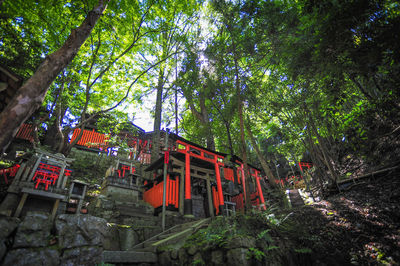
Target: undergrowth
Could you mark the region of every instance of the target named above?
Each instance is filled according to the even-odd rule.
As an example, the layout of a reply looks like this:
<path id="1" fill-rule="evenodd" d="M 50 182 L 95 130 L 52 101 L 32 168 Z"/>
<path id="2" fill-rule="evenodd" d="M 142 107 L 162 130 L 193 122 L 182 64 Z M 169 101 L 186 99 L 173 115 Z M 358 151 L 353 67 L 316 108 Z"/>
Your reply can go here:
<path id="1" fill-rule="evenodd" d="M 287 256 L 300 256 L 311 253 L 310 242 L 312 239 L 296 222 L 291 220 L 291 213 L 282 210 L 279 214 L 277 209 L 270 209 L 263 212 L 257 211 L 253 211 L 247 214 L 239 213 L 233 216 L 227 217 L 216 217 L 207 228 L 200 229 L 185 241 L 184 248 L 195 246 L 204 254 L 220 249 L 227 250 L 235 246 L 235 242 L 245 239 L 244 242 L 250 243 L 254 243 L 254 246 L 247 246 L 248 250 L 246 256 L 247 259 L 261 262 L 266 260 L 277 259 Z"/>

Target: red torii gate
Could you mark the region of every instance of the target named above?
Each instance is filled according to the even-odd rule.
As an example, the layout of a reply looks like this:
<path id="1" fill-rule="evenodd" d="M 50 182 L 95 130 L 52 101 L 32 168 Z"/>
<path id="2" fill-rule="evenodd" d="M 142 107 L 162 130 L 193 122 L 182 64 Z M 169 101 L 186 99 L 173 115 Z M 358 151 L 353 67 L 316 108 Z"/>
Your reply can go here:
<path id="1" fill-rule="evenodd" d="M 260 207 L 261 207 L 265 210 L 266 210 L 265 201 L 262 190 L 260 182 L 260 177 L 261 179 L 260 175 L 259 177 L 260 171 L 254 168 L 249 165 L 250 175 L 252 177 L 255 179 L 257 188 L 257 192 L 261 202 Z M 241 166 L 237 168 L 239 173 L 240 170 L 242 180 L 243 192 L 244 200 L 246 197 L 246 188 L 244 170 L 244 164 L 241 162 L 237 160 L 235 162 Z M 253 174 L 251 170 L 255 171 L 254 172 Z M 243 198 L 242 196 L 241 199 Z"/>
<path id="2" fill-rule="evenodd" d="M 191 190 L 190 167 L 190 157 L 197 158 L 214 164 L 215 168 L 215 172 L 217 185 L 218 205 L 218 212 L 221 213 L 223 212 L 224 201 L 221 181 L 221 177 L 219 167 L 225 167 L 223 162 L 224 156 L 217 154 L 195 146 L 184 142 L 180 140 L 176 140 L 176 151 L 185 154 L 185 181 L 184 214 L 192 214 L 192 205 Z"/>
<path id="3" fill-rule="evenodd" d="M 303 167 L 307 167 L 307 169 L 309 169 L 313 167 L 313 164 L 312 163 L 304 162 L 299 162 L 299 166 L 302 173 L 304 171 L 303 168 Z"/>

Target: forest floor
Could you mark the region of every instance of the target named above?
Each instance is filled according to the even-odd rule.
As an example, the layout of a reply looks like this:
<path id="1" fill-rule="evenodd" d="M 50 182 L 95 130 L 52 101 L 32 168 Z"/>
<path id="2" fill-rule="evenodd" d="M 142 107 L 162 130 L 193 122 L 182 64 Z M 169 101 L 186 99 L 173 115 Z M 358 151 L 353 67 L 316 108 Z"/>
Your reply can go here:
<path id="1" fill-rule="evenodd" d="M 399 265 L 400 259 L 400 172 L 388 176 L 363 181 L 354 186 L 350 190 L 331 196 L 326 199 L 307 206 L 298 207 L 293 209 L 292 219 L 298 224 L 303 225 L 307 236 L 301 240 L 305 246 L 311 247 L 316 258 L 321 264 L 336 265 L 352 264 L 357 265 Z"/>

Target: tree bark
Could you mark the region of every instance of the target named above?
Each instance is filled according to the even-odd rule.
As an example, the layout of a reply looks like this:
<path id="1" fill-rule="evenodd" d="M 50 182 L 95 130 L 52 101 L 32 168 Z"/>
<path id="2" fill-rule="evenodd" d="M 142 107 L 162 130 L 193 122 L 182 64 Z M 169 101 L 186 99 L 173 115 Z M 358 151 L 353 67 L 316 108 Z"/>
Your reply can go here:
<path id="1" fill-rule="evenodd" d="M 156 104 L 153 131 L 152 142 L 151 157 L 151 161 L 152 163 L 158 159 L 159 158 L 160 148 L 160 133 L 162 110 L 162 104 L 164 81 L 164 70 L 163 66 L 160 66 L 157 88 Z"/>
<path id="2" fill-rule="evenodd" d="M 249 125 L 246 122 L 245 127 L 246 125 L 246 130 L 247 132 L 253 147 L 256 153 L 257 157 L 261 164 L 263 169 L 266 174 L 268 178 L 268 181 L 273 188 L 278 188 L 278 187 L 275 181 L 276 180 L 271 170 L 258 147 L 258 146 L 252 133 Z"/>
<path id="3" fill-rule="evenodd" d="M 47 56 L 32 77 L 19 89 L 14 97 L 0 115 L 0 152 L 3 154 L 17 132 L 19 128 L 32 114 L 42 103 L 50 85 L 61 71 L 71 62 L 78 52 L 80 48 L 90 34 L 95 25 L 107 6 L 108 0 L 99 0 L 98 4 L 90 11 L 85 19 L 79 27 L 73 30 L 63 46 L 53 53 Z"/>
<path id="4" fill-rule="evenodd" d="M 209 113 L 205 103 L 206 97 L 204 94 L 204 87 L 203 90 L 199 90 L 199 100 L 200 110 L 198 110 L 195 106 L 193 102 L 193 98 L 191 94 L 193 92 L 189 92 L 183 89 L 183 93 L 189 105 L 189 107 L 193 116 L 197 118 L 198 120 L 203 126 L 207 132 L 206 133 L 206 145 L 208 149 L 215 150 L 215 144 L 214 137 L 208 115 Z"/>
<path id="5" fill-rule="evenodd" d="M 235 78 L 236 96 L 238 100 L 238 113 L 240 124 L 240 148 L 241 150 L 244 169 L 245 189 L 245 207 L 247 211 L 251 210 L 250 186 L 250 179 L 249 168 L 247 162 L 248 162 L 246 146 L 245 141 L 244 127 L 243 110 L 243 102 L 241 94 L 239 75 L 239 70 L 237 54 L 236 45 L 231 32 L 230 32 L 232 40 L 233 53 L 234 63 Z"/>

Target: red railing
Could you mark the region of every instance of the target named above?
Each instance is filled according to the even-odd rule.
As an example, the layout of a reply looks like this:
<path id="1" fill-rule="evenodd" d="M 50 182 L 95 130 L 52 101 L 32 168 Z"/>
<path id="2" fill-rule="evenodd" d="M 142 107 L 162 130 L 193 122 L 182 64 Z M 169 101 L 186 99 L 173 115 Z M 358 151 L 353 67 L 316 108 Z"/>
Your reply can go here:
<path id="1" fill-rule="evenodd" d="M 13 166 L 8 168 L 2 169 L 0 171 L 0 176 L 3 176 L 6 184 L 8 184 L 8 178 L 11 177 L 15 177 L 16 173 L 17 173 L 20 166 L 21 165 L 17 164 Z"/>
<path id="2" fill-rule="evenodd" d="M 29 124 L 23 124 L 19 129 L 16 135 L 16 138 L 27 140 L 31 142 L 34 142 L 33 133 L 33 125 Z"/>
<path id="3" fill-rule="evenodd" d="M 143 199 L 144 201 L 149 203 L 150 204 L 155 208 L 162 206 L 163 194 L 163 182 L 160 182 L 148 190 L 143 193 Z M 167 179 L 166 194 L 166 206 L 172 205 L 176 208 L 180 207 L 179 206 L 179 179 L 173 180 L 168 177 Z"/>
<path id="4" fill-rule="evenodd" d="M 106 150 L 108 147 L 107 143 L 109 138 L 107 135 L 100 133 L 95 132 L 94 129 L 92 131 L 88 130 L 84 130 L 84 131 L 80 139 L 77 143 L 77 145 L 84 146 L 90 148 L 96 148 Z M 79 135 L 81 131 L 81 129 L 75 129 L 73 133 L 73 135 L 70 141 L 71 142 L 73 142 Z"/>

